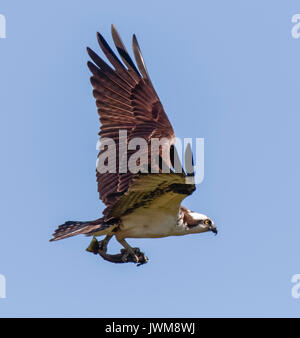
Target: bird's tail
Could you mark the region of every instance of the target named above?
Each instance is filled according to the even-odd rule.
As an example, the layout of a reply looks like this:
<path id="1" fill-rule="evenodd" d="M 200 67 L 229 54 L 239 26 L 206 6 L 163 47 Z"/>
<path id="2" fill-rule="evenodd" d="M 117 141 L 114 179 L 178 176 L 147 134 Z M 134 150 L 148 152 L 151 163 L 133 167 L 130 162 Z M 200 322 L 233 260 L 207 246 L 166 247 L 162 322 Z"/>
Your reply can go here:
<path id="1" fill-rule="evenodd" d="M 50 240 L 50 241 L 54 241 L 66 238 L 80 234 L 87 234 L 90 232 L 101 228 L 103 224 L 104 223 L 102 218 L 99 219 L 95 221 L 82 222 L 78 221 L 68 221 L 58 227 L 55 231 L 52 236 L 53 236 Z"/>

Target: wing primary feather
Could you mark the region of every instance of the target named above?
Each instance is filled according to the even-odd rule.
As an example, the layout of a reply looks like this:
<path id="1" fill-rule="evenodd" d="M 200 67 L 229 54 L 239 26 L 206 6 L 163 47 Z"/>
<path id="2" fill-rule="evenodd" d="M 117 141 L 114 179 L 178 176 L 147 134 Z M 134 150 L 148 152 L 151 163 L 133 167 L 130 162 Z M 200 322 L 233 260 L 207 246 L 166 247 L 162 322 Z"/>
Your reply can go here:
<path id="1" fill-rule="evenodd" d="M 100 57 L 94 52 L 91 48 L 87 47 L 87 51 L 89 55 L 96 65 L 100 67 L 102 70 L 106 71 L 113 72 L 113 69 Z"/>
<path id="2" fill-rule="evenodd" d="M 135 34 L 133 34 L 132 45 L 135 58 L 136 62 L 141 73 L 144 79 L 148 80 L 151 84 L 151 81 L 145 64 L 140 48 Z"/>
<path id="3" fill-rule="evenodd" d="M 87 65 L 92 74 L 96 76 L 99 76 L 100 70 L 97 66 L 90 61 L 89 62 L 88 60 Z"/>
<path id="4" fill-rule="evenodd" d="M 120 73 L 118 74 L 125 80 L 130 82 L 128 83 L 135 84 L 139 82 L 140 75 L 137 80 L 137 76 L 133 76 L 124 66 L 110 47 L 102 35 L 98 32 L 97 35 L 98 42 L 103 52 L 116 70 Z"/>
<path id="5" fill-rule="evenodd" d="M 127 51 L 125 46 L 117 30 L 114 25 L 111 25 L 111 33 L 116 47 L 122 59 L 128 68 L 132 70 L 140 77 L 140 75 L 130 56 Z"/>
<path id="6" fill-rule="evenodd" d="M 108 86 L 110 82 L 111 85 L 118 86 L 122 92 L 126 92 L 126 93 L 130 94 L 130 92 L 126 86 L 126 81 L 124 86 L 124 80 L 118 77 L 114 74 L 107 71 L 108 72 L 103 71 L 94 64 L 88 60 L 87 65 L 92 74 L 98 78 L 98 80 L 104 79 L 107 78 L 108 82 L 105 84 Z M 112 88 L 108 88 L 111 90 L 112 90 Z M 93 86 L 95 85 L 92 82 Z M 105 85 L 102 86 L 105 87 Z"/>
<path id="7" fill-rule="evenodd" d="M 126 71 L 126 69 L 125 68 L 116 55 L 110 47 L 102 35 L 98 32 L 97 35 L 98 42 L 103 52 L 111 63 L 115 68 L 116 69 L 120 69 L 124 71 Z"/>

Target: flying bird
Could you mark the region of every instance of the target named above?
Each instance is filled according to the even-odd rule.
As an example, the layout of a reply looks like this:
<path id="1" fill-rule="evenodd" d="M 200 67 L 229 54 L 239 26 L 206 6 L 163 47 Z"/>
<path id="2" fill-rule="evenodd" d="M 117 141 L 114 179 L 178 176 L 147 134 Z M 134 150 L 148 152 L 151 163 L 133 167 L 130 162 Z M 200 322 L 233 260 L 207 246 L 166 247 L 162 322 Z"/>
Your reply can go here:
<path id="1" fill-rule="evenodd" d="M 106 138 L 112 139 L 116 144 L 116 172 L 96 172 L 99 196 L 106 206 L 101 217 L 91 221 L 68 221 L 58 227 L 50 241 L 55 241 L 81 234 L 94 237 L 87 250 L 100 255 L 106 260 L 117 263 L 133 262 L 139 265 L 149 262 L 147 256 L 137 248 L 132 248 L 125 239 L 130 238 L 158 238 L 170 236 L 178 236 L 211 231 L 216 234 L 217 230 L 215 224 L 208 216 L 190 210 L 181 205 L 182 200 L 193 193 L 195 189 L 192 172 L 186 173 L 183 169 L 180 173 L 172 169 L 168 173 L 162 172 L 162 167 L 165 163 L 161 156 L 161 149 L 159 155 L 158 172 L 124 172 L 120 170 L 119 165 L 123 150 L 119 136 L 119 130 L 126 131 L 126 145 L 135 138 L 144 138 L 150 150 L 151 140 L 155 138 L 163 140 L 162 144 L 169 147 L 170 160 L 173 168 L 175 161 L 178 157 L 175 146 L 175 133 L 150 79 L 136 36 L 133 34 L 132 45 L 136 64 L 132 60 L 115 27 L 112 25 L 112 37 L 121 60 L 115 54 L 101 34 L 97 33 L 98 42 L 110 65 L 88 47 L 87 52 L 93 62 L 89 61 L 88 66 L 92 74 L 91 82 L 101 124 L 100 131 L 100 143 Z M 110 240 L 114 236 L 123 248 L 119 254 L 112 255 L 107 253 L 107 247 Z M 149 168 L 151 159 L 147 154 L 145 166 Z M 100 241 L 96 240 L 97 236 L 106 236 Z M 98 154 L 98 158 L 104 152 L 103 148 Z M 128 150 L 129 155 L 135 152 Z"/>

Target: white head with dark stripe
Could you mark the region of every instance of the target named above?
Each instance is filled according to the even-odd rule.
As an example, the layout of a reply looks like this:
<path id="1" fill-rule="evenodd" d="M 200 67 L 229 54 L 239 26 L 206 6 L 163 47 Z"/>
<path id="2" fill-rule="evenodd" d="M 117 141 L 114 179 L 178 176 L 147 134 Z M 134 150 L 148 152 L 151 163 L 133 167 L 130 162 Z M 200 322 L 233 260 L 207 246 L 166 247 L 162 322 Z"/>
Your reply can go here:
<path id="1" fill-rule="evenodd" d="M 208 231 L 212 231 L 213 233 L 217 234 L 217 229 L 212 219 L 211 219 L 207 216 L 203 214 L 192 211 L 181 206 L 180 211 L 180 217 L 182 221 L 182 225 L 185 227 L 185 231 L 188 233 L 199 233 Z"/>

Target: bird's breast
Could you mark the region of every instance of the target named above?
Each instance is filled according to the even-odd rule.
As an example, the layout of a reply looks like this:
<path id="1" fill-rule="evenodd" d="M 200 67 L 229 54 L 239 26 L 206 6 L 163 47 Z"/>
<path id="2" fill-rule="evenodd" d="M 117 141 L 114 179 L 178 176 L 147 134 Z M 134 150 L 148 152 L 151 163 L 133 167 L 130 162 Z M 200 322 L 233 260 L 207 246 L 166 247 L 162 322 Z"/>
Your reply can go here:
<path id="1" fill-rule="evenodd" d="M 161 208 L 154 209 L 150 208 L 142 207 L 137 209 L 132 213 L 121 218 L 121 224 L 117 233 L 117 237 L 122 238 L 156 238 L 170 236 L 174 235 L 176 231 L 176 226 L 178 215 L 178 213 L 172 213 L 168 210 Z"/>

